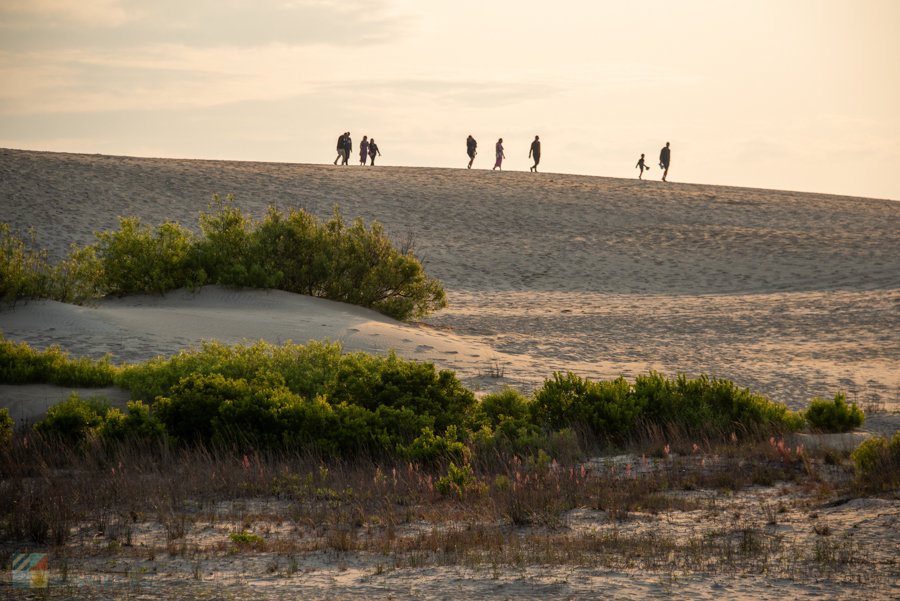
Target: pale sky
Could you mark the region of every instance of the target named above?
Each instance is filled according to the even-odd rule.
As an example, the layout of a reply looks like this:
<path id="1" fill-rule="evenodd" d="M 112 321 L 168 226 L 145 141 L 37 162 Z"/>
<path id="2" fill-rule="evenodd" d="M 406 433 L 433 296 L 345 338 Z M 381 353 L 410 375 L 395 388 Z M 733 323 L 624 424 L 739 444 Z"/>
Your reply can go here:
<path id="1" fill-rule="evenodd" d="M 0 147 L 23 149 L 159 157 L 331 163 L 338 134 L 350 130 L 356 148 L 364 134 L 375 138 L 383 154 L 378 164 L 465 168 L 465 137 L 471 133 L 480 143 L 475 168 L 491 168 L 495 141 L 503 136 L 509 170 L 528 170 L 528 146 L 537 133 L 543 142 L 542 171 L 632 178 L 641 152 L 654 164 L 665 141 L 672 142 L 671 181 L 819 192 L 900 200 L 900 0 L 647 0 L 643 2 L 514 0 L 451 1 L 365 0 L 0 0 Z M 657 167 L 644 177 L 660 178 Z"/>

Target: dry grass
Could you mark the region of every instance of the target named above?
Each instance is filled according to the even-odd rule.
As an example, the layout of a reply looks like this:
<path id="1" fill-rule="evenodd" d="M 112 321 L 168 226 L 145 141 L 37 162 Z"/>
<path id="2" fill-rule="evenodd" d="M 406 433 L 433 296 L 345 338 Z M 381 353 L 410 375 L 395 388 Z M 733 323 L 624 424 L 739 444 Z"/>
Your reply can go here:
<path id="1" fill-rule="evenodd" d="M 820 571 L 854 578 L 872 567 L 862 548 L 830 543 L 804 546 L 787 540 L 775 530 L 785 513 L 802 511 L 849 491 L 854 483 L 851 468 L 781 446 L 777 440 L 746 444 L 728 436 L 696 443 L 649 429 L 623 452 L 587 462 L 555 461 L 545 454 L 524 458 L 500 452 L 486 453 L 473 449 L 469 459 L 471 477 L 442 496 L 435 484 L 449 473 L 446 465 L 427 471 L 414 464 L 366 459 L 324 462 L 312 453 L 263 453 L 197 448 L 175 451 L 162 446 L 123 444 L 110 449 L 91 444 L 77 449 L 54 443 L 27 444 L 19 439 L 0 452 L 0 520 L 3 536 L 1 560 L 26 549 L 48 549 L 58 566 L 61 559 L 84 570 L 105 570 L 125 557 L 146 567 L 182 562 L 194 581 L 203 581 L 202 565 L 232 556 L 261 558 L 264 573 L 293 577 L 299 561 L 316 552 L 369 558 L 373 571 L 455 565 L 498 570 L 532 565 L 601 567 L 605 569 L 718 574 L 763 573 L 791 578 Z M 754 487 L 767 487 L 770 495 L 793 499 L 761 501 L 734 510 L 736 496 Z M 652 524 L 673 524 L 680 519 L 705 524 L 704 533 L 683 536 Z M 831 536 L 828 524 L 815 524 L 820 540 Z"/>

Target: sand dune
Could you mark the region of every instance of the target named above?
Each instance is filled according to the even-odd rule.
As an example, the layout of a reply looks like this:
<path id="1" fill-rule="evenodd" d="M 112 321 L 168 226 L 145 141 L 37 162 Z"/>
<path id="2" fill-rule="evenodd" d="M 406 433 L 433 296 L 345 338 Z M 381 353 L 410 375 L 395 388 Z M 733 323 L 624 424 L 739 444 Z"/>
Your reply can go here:
<path id="1" fill-rule="evenodd" d="M 862 404 L 891 410 L 868 414 L 864 430 L 828 438 L 800 434 L 795 444 L 852 447 L 869 434 L 897 431 L 900 397 L 900 202 L 759 190 L 565 175 L 435 169 L 371 168 L 111 157 L 0 150 L 0 219 L 19 229 L 36 227 L 39 243 L 61 259 L 70 244 L 90 244 L 93 232 L 117 227 L 116 216 L 137 216 L 153 226 L 169 218 L 197 231 L 197 212 L 205 209 L 213 192 L 234 193 L 240 209 L 260 220 L 268 205 L 303 207 L 325 219 L 337 203 L 346 218 L 378 219 L 398 239 L 412 232 L 429 275 L 444 281 L 451 306 L 418 324 L 403 324 L 362 308 L 280 292 L 207 287 L 195 295 L 179 289 L 166 295 L 103 299 L 95 308 L 34 301 L 0 312 L 0 329 L 8 340 L 25 340 L 40 349 L 56 342 L 73 353 L 133 362 L 177 352 L 202 340 L 341 340 L 345 349 L 398 354 L 456 371 L 466 385 L 486 392 L 507 384 L 529 391 L 555 370 L 572 370 L 592 378 L 631 377 L 649 370 L 723 376 L 799 410 L 815 395 L 830 396 L 840 389 Z M 303 579 L 268 578 L 261 554 L 252 566 L 216 558 L 209 586 L 265 595 L 288 591 L 311 598 L 389 594 L 394 598 L 571 598 L 671 596 L 754 599 L 802 595 L 832 598 L 889 598 L 898 591 L 893 563 L 899 520 L 896 500 L 872 498 L 822 504 L 797 485 L 750 488 L 735 496 L 706 491 L 684 492 L 707 499 L 697 510 L 610 523 L 607 513 L 578 507 L 565 515 L 566 531 L 611 528 L 659 533 L 683 540 L 710 536 L 741 523 L 769 529 L 764 507 L 777 501 L 791 507 L 770 530 L 796 544 L 818 545 L 813 517 L 854 542 L 873 563 L 856 565 L 860 585 L 841 576 L 773 578 L 769 575 L 663 574 L 638 568 L 622 572 L 538 564 L 499 570 L 453 566 L 381 571 L 381 553 L 309 554 Z M 0 386 L 0 407 L 10 407 L 16 419 L 34 419 L 68 390 L 42 386 Z M 191 572 L 186 558 L 166 557 L 170 575 Z M 161 526 L 147 522 L 143 536 L 157 545 Z M 113 388 L 98 391 L 123 404 L 129 394 Z M 107 571 L 108 558 L 98 556 L 94 570 Z M 199 540 L 217 530 L 197 527 Z"/>
<path id="2" fill-rule="evenodd" d="M 269 205 L 303 207 L 326 219 L 336 203 L 346 218 L 378 219 L 398 239 L 411 231 L 429 275 L 444 281 L 451 306 L 427 319 L 430 324 L 452 328 L 469 345 L 490 349 L 506 371 L 503 379 L 483 378 L 478 383 L 485 391 L 506 383 L 529 390 L 554 370 L 570 369 L 594 378 L 635 375 L 651 368 L 666 373 L 710 374 L 728 378 L 798 409 L 816 395 L 830 396 L 841 389 L 860 402 L 899 403 L 900 389 L 900 202 L 763 190 L 566 175 L 414 168 L 363 168 L 308 165 L 116 157 L 0 150 L 0 218 L 18 229 L 37 228 L 39 243 L 61 259 L 70 244 L 91 244 L 93 232 L 117 227 L 116 216 L 137 216 L 152 226 L 171 218 L 196 231 L 198 211 L 206 210 L 212 193 L 233 193 L 241 210 L 260 220 Z M 116 361 L 130 360 L 140 353 L 168 353 L 192 339 L 148 334 L 141 345 L 124 344 L 99 328 L 66 341 L 67 348 L 98 356 L 111 351 Z M 45 329 L 11 329 L 0 315 L 4 335 L 40 345 L 63 339 Z M 437 366 L 459 369 L 464 380 L 488 369 L 437 355 Z"/>

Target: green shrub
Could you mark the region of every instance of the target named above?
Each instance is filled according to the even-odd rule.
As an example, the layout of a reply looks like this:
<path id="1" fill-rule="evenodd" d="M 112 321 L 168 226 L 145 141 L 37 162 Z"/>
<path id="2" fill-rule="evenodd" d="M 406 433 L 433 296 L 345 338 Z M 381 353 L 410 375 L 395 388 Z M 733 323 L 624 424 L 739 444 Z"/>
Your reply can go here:
<path id="1" fill-rule="evenodd" d="M 870 437 L 863 441 L 851 454 L 851 458 L 854 462 L 861 487 L 865 490 L 881 491 L 892 488 L 900 484 L 900 431 L 897 431 L 889 443 L 884 437 L 878 436 Z"/>
<path id="2" fill-rule="evenodd" d="M 553 379 L 545 379 L 543 387 L 535 392 L 533 402 L 530 407 L 532 418 L 536 424 L 544 424 L 555 430 L 578 423 L 588 426 L 596 435 L 621 435 L 630 431 L 641 414 L 632 394 L 630 385 L 621 377 L 612 381 L 592 382 L 568 371 L 565 376 L 558 372 L 554 372 Z"/>
<path id="3" fill-rule="evenodd" d="M 435 490 L 442 496 L 447 497 L 452 495 L 461 500 L 468 494 L 474 493 L 479 494 L 486 492 L 486 486 L 478 483 L 473 473 L 470 465 L 466 464 L 458 468 L 452 461 L 449 465 L 447 475 L 438 479 L 434 485 Z"/>
<path id="4" fill-rule="evenodd" d="M 48 293 L 51 270 L 47 262 L 47 250 L 37 250 L 36 234 L 33 227 L 29 232 L 30 246 L 21 238 L 19 231 L 12 232 L 8 223 L 0 223 L 0 304 L 14 305 L 17 299 L 25 296 L 45 297 Z"/>
<path id="5" fill-rule="evenodd" d="M 101 232 L 95 234 L 99 241 L 94 248 L 104 271 L 101 283 L 103 291 L 108 294 L 161 293 L 180 287 L 195 288 L 206 283 L 206 275 L 197 267 L 194 246 L 194 235 L 176 223 L 167 222 L 154 229 L 142 226 L 139 217 L 125 218 L 119 217 L 120 228 L 118 232 Z"/>
<path id="6" fill-rule="evenodd" d="M 37 351 L 24 342 L 6 341 L 0 333 L 0 384 L 50 383 L 68 387 L 98 387 L 109 386 L 114 380 L 116 369 L 111 363 L 110 354 L 97 361 L 84 357 L 70 360 L 68 352 L 62 352 L 58 345 L 53 345 L 44 351 Z"/>
<path id="7" fill-rule="evenodd" d="M 335 206 L 334 218 L 324 224 L 304 211 L 289 210 L 287 215 L 270 206 L 265 219 L 258 223 L 243 215 L 233 206 L 233 196 L 223 202 L 215 195 L 209 213 L 201 213 L 200 223 L 205 237 L 197 246 L 200 265 L 212 282 L 235 287 L 274 288 L 372 308 L 401 320 L 423 316 L 446 306 L 446 295 L 440 282 L 426 279 L 423 268 L 410 251 L 401 252 L 394 248 L 380 224 L 374 222 L 369 230 L 360 217 L 347 227 Z"/>
<path id="8" fill-rule="evenodd" d="M 827 432 L 847 432 L 863 425 L 865 421 L 865 414 L 854 402 L 848 406 L 845 395 L 840 392 L 835 395 L 834 400 L 830 402 L 817 397 L 812 400 L 807 410 L 803 413 L 803 417 L 812 428 Z"/>
<path id="9" fill-rule="evenodd" d="M 451 458 L 458 461 L 464 459 L 467 453 L 466 446 L 457 440 L 457 431 L 455 426 L 449 426 L 444 436 L 435 436 L 430 427 L 423 428 L 422 434 L 418 437 L 407 447 L 401 450 L 402 456 L 409 461 L 425 465 L 435 465 L 440 459 Z"/>
<path id="10" fill-rule="evenodd" d="M 9 442 L 13 436 L 14 423 L 11 417 L 10 417 L 8 408 L 0 409 L 0 444 L 5 444 Z"/>
<path id="11" fill-rule="evenodd" d="M 150 415 L 150 408 L 139 401 L 131 401 L 127 403 L 128 411 L 128 416 L 123 415 L 117 408 L 110 409 L 97 429 L 98 436 L 105 441 L 123 440 L 127 438 L 135 438 L 143 440 L 158 440 L 166 438 L 166 431 L 164 426 L 157 418 Z"/>
<path id="12" fill-rule="evenodd" d="M 799 414 L 788 411 L 784 405 L 772 402 L 767 398 L 736 387 L 732 382 L 702 375 L 694 379 L 687 379 L 683 373 L 674 380 L 669 380 L 653 372 L 646 376 L 639 376 L 633 386 L 622 378 L 611 381 L 591 382 L 571 373 L 554 373 L 553 379 L 546 379 L 542 388 L 535 392 L 533 401 L 529 407 L 532 421 L 555 430 L 573 424 L 586 425 L 597 436 L 620 436 L 630 433 L 638 420 L 662 425 L 678 424 L 691 428 L 712 428 L 724 431 L 752 432 L 772 426 L 797 431 L 802 427 L 803 419 Z"/>
<path id="13" fill-rule="evenodd" d="M 341 358 L 340 366 L 331 382 L 327 383 L 325 394 L 331 403 L 345 402 L 363 407 L 371 411 L 380 409 L 385 419 L 393 411 L 406 410 L 412 414 L 410 423 L 399 422 L 396 426 L 405 430 L 415 437 L 427 426 L 442 434 L 449 426 L 463 427 L 468 414 L 476 403 L 474 393 L 463 387 L 452 371 L 436 371 L 432 362 L 419 363 L 400 359 L 392 352 L 386 357 L 357 352 L 348 354 Z"/>
<path id="14" fill-rule="evenodd" d="M 94 396 L 83 400 L 78 393 L 72 392 L 68 398 L 49 408 L 45 419 L 35 424 L 34 429 L 37 433 L 46 436 L 57 436 L 68 442 L 76 442 L 88 435 L 96 432 L 110 408 L 108 400 L 101 396 Z"/>

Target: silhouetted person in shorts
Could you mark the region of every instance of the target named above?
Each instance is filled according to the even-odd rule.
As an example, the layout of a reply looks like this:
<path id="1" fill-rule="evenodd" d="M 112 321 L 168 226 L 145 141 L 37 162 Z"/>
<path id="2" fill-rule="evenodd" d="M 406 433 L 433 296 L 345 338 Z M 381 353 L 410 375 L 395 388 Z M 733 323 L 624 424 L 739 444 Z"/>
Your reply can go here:
<path id="1" fill-rule="evenodd" d="M 469 157 L 468 169 L 471 169 L 475 157 L 477 153 L 477 141 L 472 137 L 474 136 L 469 135 L 466 142 L 467 148 L 467 154 Z"/>
<path id="2" fill-rule="evenodd" d="M 671 143 L 667 142 L 665 147 L 661 149 L 659 160 L 660 160 L 660 165 L 664 170 L 662 181 L 667 181 L 666 179 L 670 163 L 671 152 L 670 151 L 670 144 Z"/>
<path id="3" fill-rule="evenodd" d="M 337 165 L 339 160 L 343 160 L 345 165 L 346 159 L 344 153 L 345 141 L 345 137 L 349 134 L 346 132 L 339 136 L 337 143 L 337 157 L 334 162 L 334 165 Z"/>
<path id="4" fill-rule="evenodd" d="M 537 172 L 537 168 L 540 161 L 541 151 L 541 144 L 538 136 L 536 135 L 534 140 L 531 145 L 529 153 L 529 158 L 534 158 L 534 165 L 530 169 L 530 171 Z"/>
<path id="5" fill-rule="evenodd" d="M 645 155 L 642 153 L 640 158 L 636 166 L 640 169 L 639 175 L 639 179 L 642 179 L 642 175 L 644 170 L 650 168 L 645 166 Z"/>

